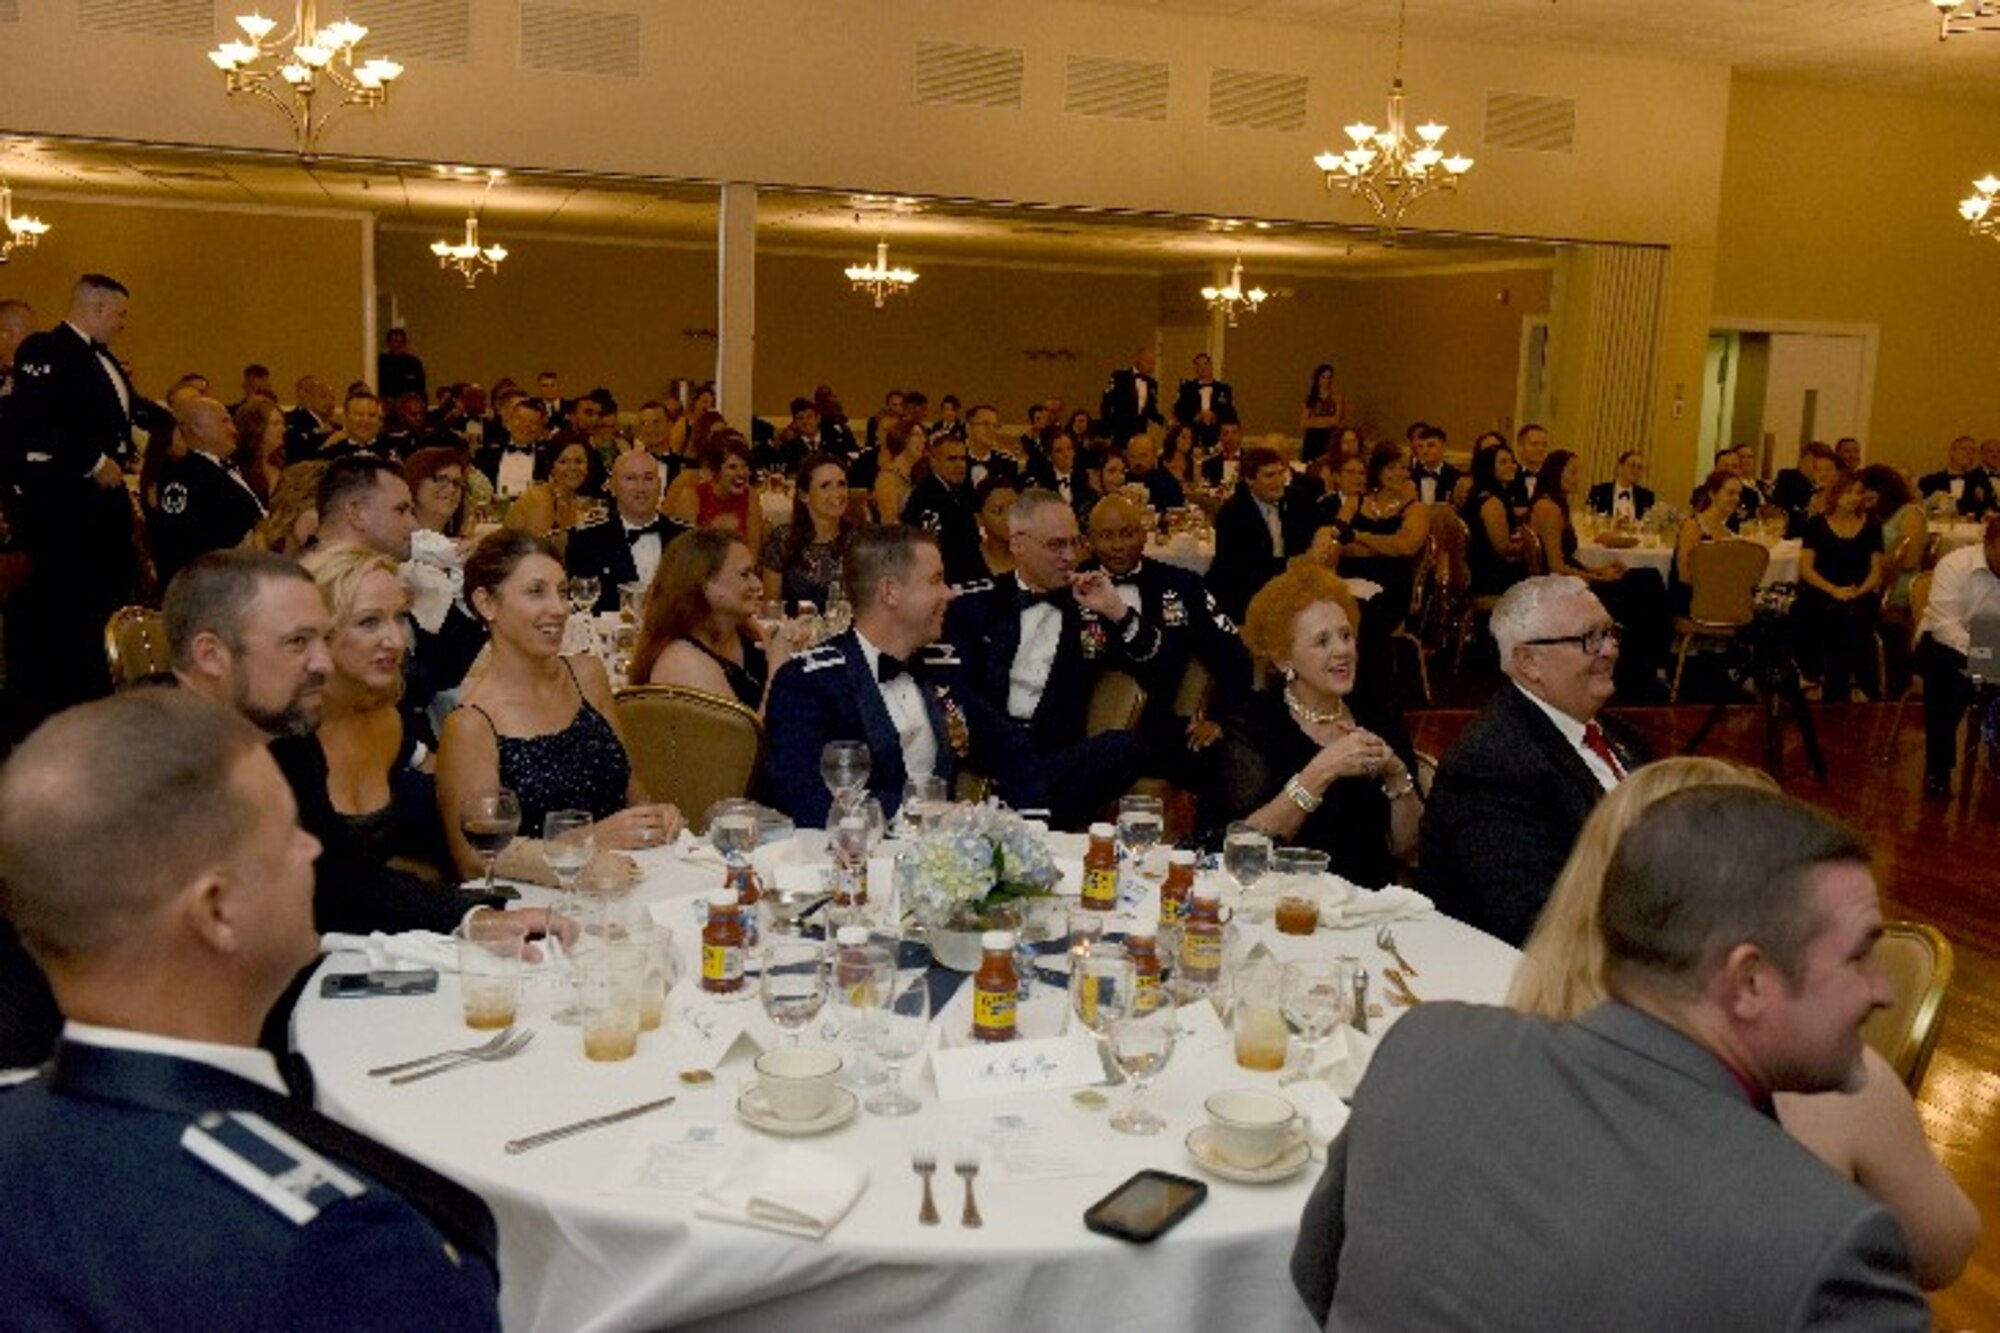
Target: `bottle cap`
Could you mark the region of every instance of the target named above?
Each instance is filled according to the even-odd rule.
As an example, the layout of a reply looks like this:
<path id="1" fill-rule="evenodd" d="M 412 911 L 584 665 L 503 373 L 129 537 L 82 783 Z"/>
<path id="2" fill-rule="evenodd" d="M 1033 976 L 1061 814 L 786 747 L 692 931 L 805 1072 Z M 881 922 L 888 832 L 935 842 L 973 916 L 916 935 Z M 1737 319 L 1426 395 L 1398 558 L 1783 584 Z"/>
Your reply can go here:
<path id="1" fill-rule="evenodd" d="M 836 933 L 836 943 L 841 946 L 850 947 L 866 946 L 868 936 L 867 927 L 859 925 L 841 926 Z"/>
<path id="2" fill-rule="evenodd" d="M 1127 936 L 1127 942 L 1128 948 L 1135 943 L 1143 941 L 1148 948 L 1154 947 L 1156 940 L 1156 934 L 1154 930 L 1148 929 L 1142 930 L 1136 929 L 1129 932 Z"/>
<path id="3" fill-rule="evenodd" d="M 1093 822 L 1089 827 L 1089 836 L 1094 839 L 1109 840 L 1115 838 L 1115 828 L 1111 823 L 1099 822 Z"/>
<path id="4" fill-rule="evenodd" d="M 732 890 L 720 890 L 710 894 L 708 898 L 709 907 L 716 909 L 727 909 L 733 911 L 739 908 L 740 904 L 738 894 Z"/>
<path id="5" fill-rule="evenodd" d="M 1015 939 L 1014 932 L 1005 930 L 989 930 L 981 934 L 981 947 L 983 951 L 1002 951 L 1011 952 L 1014 947 Z"/>
<path id="6" fill-rule="evenodd" d="M 1169 861 L 1170 865 L 1191 866 L 1195 863 L 1196 853 L 1190 849 L 1172 849 L 1169 854 Z"/>
<path id="7" fill-rule="evenodd" d="M 1220 896 L 1220 886 L 1213 884 L 1198 884 L 1192 888 L 1192 897 L 1206 901 L 1219 902 Z"/>

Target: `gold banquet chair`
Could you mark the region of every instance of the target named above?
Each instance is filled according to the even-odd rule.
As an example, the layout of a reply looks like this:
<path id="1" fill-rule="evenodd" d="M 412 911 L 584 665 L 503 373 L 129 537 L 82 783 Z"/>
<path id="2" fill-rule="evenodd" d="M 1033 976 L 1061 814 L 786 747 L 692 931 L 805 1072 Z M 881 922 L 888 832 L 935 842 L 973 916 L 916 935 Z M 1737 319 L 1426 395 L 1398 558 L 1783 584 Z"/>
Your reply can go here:
<path id="1" fill-rule="evenodd" d="M 619 724 L 630 750 L 634 770 L 652 800 L 674 803 L 688 818 L 697 819 L 718 800 L 749 796 L 761 763 L 764 744 L 763 724 L 756 713 L 735 700 L 682 686 L 645 685 L 620 688 L 615 693 Z"/>
<path id="2" fill-rule="evenodd" d="M 1702 543 L 1689 556 L 1688 582 L 1691 588 L 1690 614 L 1674 617 L 1673 628 L 1679 642 L 1669 700 L 1677 703 L 1688 648 L 1696 638 L 1728 640 L 1754 619 L 1756 590 L 1771 561 L 1769 549 L 1745 538 Z"/>
<path id="3" fill-rule="evenodd" d="M 1875 947 L 1875 961 L 1891 982 L 1897 997 L 1893 1005 L 1872 1014 L 1862 1026 L 1863 1039 L 1894 1068 L 1914 1097 L 1919 1091 L 1938 1039 L 1945 999 L 1954 971 L 1954 952 L 1947 938 L 1933 926 L 1916 922 L 1889 922 Z"/>
<path id="4" fill-rule="evenodd" d="M 121 691 L 140 685 L 164 682 L 173 678 L 171 651 L 163 615 L 158 611 L 140 606 L 123 606 L 108 619 L 105 629 L 105 652 L 114 689 Z"/>
<path id="5" fill-rule="evenodd" d="M 1094 684 L 1086 715 L 1086 735 L 1093 736 L 1114 730 L 1129 730 L 1137 727 L 1146 703 L 1146 692 L 1134 677 L 1127 673 L 1113 670 L 1103 672 Z"/>

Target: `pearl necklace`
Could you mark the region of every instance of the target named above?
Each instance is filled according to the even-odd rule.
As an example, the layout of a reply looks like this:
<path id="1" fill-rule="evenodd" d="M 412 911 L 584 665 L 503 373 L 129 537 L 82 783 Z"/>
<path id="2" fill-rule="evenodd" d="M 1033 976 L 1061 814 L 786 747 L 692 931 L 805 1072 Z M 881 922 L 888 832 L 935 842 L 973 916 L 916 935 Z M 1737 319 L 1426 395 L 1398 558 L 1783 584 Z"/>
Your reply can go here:
<path id="1" fill-rule="evenodd" d="M 1288 685 L 1283 692 L 1284 702 L 1295 720 L 1304 725 L 1336 724 L 1352 725 L 1351 713 L 1344 701 L 1337 700 L 1334 709 L 1322 712 L 1311 708 L 1300 701 Z"/>

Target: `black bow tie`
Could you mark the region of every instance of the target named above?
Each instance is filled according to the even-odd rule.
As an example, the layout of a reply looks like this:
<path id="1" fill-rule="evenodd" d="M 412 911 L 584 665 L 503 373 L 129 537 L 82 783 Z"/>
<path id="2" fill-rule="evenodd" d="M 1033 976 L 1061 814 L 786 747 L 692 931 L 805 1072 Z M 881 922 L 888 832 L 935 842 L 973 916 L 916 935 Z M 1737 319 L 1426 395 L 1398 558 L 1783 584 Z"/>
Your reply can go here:
<path id="1" fill-rule="evenodd" d="M 626 525 L 625 533 L 628 543 L 635 545 L 642 538 L 649 535 L 658 536 L 663 536 L 664 526 L 662 520 L 655 519 L 645 524 L 637 526 Z"/>
<path id="2" fill-rule="evenodd" d="M 524 454 L 533 455 L 535 446 L 530 445 L 520 445 L 509 443 L 504 448 L 504 452 L 508 454 Z"/>
<path id="3" fill-rule="evenodd" d="M 1037 592 L 1023 586 L 1018 589 L 1018 607 L 1024 611 L 1038 605 L 1051 605 L 1060 609 L 1061 604 L 1060 600 L 1069 590 L 1061 589 Z"/>
<path id="4" fill-rule="evenodd" d="M 919 676 L 922 664 L 918 659 L 903 659 L 885 652 L 878 655 L 877 673 L 879 682 L 886 683 L 906 674 L 915 679 Z"/>
<path id="5" fill-rule="evenodd" d="M 1122 574 L 1114 575 L 1112 579 L 1113 586 L 1137 586 L 1141 580 L 1137 568 Z"/>

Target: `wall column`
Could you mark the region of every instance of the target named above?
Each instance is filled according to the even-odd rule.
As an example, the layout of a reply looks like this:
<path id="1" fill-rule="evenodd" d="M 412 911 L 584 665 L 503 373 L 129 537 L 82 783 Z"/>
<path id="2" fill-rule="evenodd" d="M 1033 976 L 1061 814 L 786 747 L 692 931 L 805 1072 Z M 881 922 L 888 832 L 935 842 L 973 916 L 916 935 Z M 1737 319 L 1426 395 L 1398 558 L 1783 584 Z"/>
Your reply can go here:
<path id="1" fill-rule="evenodd" d="M 719 411 L 748 435 L 754 410 L 752 394 L 756 331 L 756 260 L 757 192 L 754 183 L 728 181 L 722 185 L 718 233 L 718 264 L 716 385 Z"/>
<path id="2" fill-rule="evenodd" d="M 362 341 L 361 378 L 379 393 L 380 386 L 377 381 L 378 320 L 377 299 L 377 215 L 370 211 L 360 218 L 361 335 Z"/>

